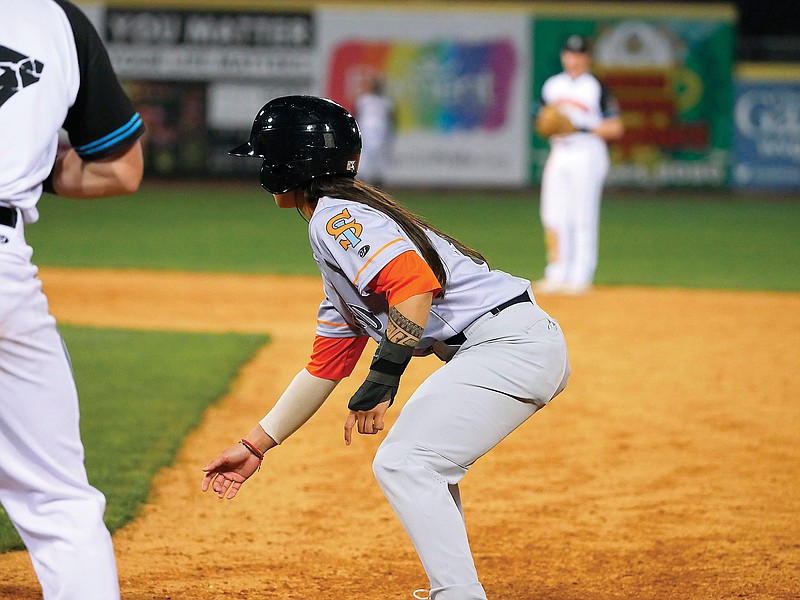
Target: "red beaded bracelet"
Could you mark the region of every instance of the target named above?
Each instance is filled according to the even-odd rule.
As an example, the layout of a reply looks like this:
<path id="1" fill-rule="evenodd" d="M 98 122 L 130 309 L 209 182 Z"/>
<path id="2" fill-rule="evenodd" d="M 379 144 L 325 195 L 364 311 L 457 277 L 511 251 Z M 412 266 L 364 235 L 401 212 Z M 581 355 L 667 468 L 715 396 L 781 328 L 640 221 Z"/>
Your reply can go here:
<path id="1" fill-rule="evenodd" d="M 254 455 L 262 461 L 264 457 L 264 453 L 260 452 L 254 445 L 244 438 L 240 440 L 240 444 L 244 446 Z"/>

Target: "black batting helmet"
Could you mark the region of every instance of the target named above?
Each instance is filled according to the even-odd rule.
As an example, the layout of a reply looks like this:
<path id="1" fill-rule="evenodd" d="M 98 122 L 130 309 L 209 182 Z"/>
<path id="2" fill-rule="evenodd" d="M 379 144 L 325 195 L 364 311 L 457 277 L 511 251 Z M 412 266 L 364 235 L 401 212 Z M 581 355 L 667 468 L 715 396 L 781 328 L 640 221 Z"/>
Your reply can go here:
<path id="1" fill-rule="evenodd" d="M 262 107 L 254 120 L 249 140 L 231 151 L 230 155 L 262 158 L 263 162 L 259 178 L 262 186 L 268 191 L 275 194 L 284 193 L 316 177 L 328 175 L 356 176 L 361 147 L 361 136 L 355 118 L 340 105 L 328 99 L 313 96 L 293 95 L 273 99 Z"/>

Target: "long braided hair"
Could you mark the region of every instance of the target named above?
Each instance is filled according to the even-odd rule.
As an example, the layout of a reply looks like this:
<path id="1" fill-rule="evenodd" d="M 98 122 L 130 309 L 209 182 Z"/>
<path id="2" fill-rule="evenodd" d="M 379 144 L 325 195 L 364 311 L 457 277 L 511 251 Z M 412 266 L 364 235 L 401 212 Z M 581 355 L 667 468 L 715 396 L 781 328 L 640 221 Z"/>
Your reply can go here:
<path id="1" fill-rule="evenodd" d="M 302 188 L 306 199 L 313 207 L 320 198 L 326 196 L 358 202 L 371 207 L 387 215 L 399 225 L 420 251 L 424 259 L 431 268 L 443 290 L 446 290 L 447 274 L 443 262 L 424 231 L 431 231 L 451 243 L 461 252 L 476 261 L 488 264 L 483 255 L 434 227 L 396 202 L 391 196 L 377 188 L 354 178 L 337 176 L 315 178 L 303 184 Z"/>

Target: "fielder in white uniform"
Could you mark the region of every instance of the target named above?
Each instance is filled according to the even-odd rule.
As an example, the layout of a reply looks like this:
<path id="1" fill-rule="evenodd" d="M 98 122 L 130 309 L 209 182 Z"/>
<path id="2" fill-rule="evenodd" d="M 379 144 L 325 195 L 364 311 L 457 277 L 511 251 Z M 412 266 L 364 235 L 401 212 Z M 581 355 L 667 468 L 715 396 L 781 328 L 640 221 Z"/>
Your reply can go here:
<path id="1" fill-rule="evenodd" d="M 600 204 L 604 184 L 609 168 L 609 157 L 606 142 L 620 138 L 625 133 L 617 102 L 610 91 L 590 72 L 591 62 L 587 40 L 577 34 L 567 38 L 560 55 L 564 71 L 547 79 L 542 87 L 541 98 L 543 104 L 554 104 L 567 116 L 578 131 L 567 135 L 558 135 L 550 137 L 551 149 L 542 174 L 540 216 L 545 232 L 547 262 L 543 278 L 534 284 L 535 291 L 545 293 L 583 293 L 589 290 L 593 281 L 598 259 Z"/>
<path id="2" fill-rule="evenodd" d="M 60 0 L 0 0 L 0 213 L 0 501 L 26 545 L 46 600 L 113 600 L 120 596 L 112 540 L 103 522 L 105 497 L 88 483 L 79 428 L 78 399 L 69 360 L 48 305 L 23 231 L 39 217 L 36 205 L 44 188 L 68 197 L 87 198 L 134 192 L 142 178 L 142 154 L 139 139 L 145 128 L 119 85 L 98 35 L 82 12 L 73 5 Z M 57 155 L 59 130 L 64 126 L 73 147 Z"/>
<path id="3" fill-rule="evenodd" d="M 358 172 L 358 177 L 366 182 L 379 187 L 383 185 L 390 165 L 392 144 L 395 130 L 395 107 L 391 99 L 385 94 L 383 81 L 378 77 L 374 77 L 369 80 L 364 92 L 355 101 L 354 112 L 362 137 L 362 149 Z"/>
<path id="4" fill-rule="evenodd" d="M 262 158 L 261 182 L 281 208 L 295 208 L 309 220 L 309 240 L 323 279 L 325 297 L 319 308 L 316 337 L 310 363 L 301 370 L 266 416 L 238 444 L 226 450 L 204 467 L 203 492 L 211 488 L 221 498 L 234 498 L 244 481 L 258 470 L 265 452 L 285 440 L 314 414 L 342 378 L 349 376 L 369 337 L 379 343 L 368 376 L 350 400 L 344 428 L 345 442 L 350 444 L 353 427 L 363 434 L 375 434 L 384 429 L 384 416 L 395 397 L 403 370 L 414 355 L 434 353 L 446 362 L 411 395 L 375 456 L 373 469 L 380 486 L 410 536 L 430 581 L 429 596 L 438 600 L 482 600 L 487 597 L 478 577 L 468 542 L 458 485 L 471 465 L 564 389 L 570 372 L 564 337 L 558 323 L 536 304 L 527 281 L 489 267 L 479 254 L 412 215 L 379 190 L 355 178 L 361 141 L 355 121 L 343 108 L 327 100 L 303 95 L 272 99 L 257 115 L 249 141 L 231 153 Z"/>

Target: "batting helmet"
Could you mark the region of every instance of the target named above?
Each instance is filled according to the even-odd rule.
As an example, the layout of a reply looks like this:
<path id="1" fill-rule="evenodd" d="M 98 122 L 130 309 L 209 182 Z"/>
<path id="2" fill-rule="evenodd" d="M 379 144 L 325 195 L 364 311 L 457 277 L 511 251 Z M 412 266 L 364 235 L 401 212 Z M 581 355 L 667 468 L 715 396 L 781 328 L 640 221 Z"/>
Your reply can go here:
<path id="1" fill-rule="evenodd" d="M 355 119 L 346 109 L 330 100 L 312 96 L 295 95 L 276 98 L 264 105 L 254 119 L 249 141 L 229 151 L 231 155 L 262 158 L 263 162 L 259 178 L 262 186 L 268 191 L 275 194 L 284 193 L 314 178 L 326 175 L 356 176 L 361 147 L 361 135 Z"/>

